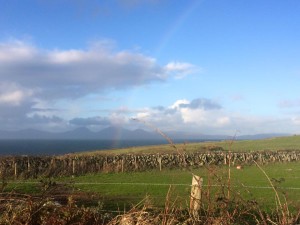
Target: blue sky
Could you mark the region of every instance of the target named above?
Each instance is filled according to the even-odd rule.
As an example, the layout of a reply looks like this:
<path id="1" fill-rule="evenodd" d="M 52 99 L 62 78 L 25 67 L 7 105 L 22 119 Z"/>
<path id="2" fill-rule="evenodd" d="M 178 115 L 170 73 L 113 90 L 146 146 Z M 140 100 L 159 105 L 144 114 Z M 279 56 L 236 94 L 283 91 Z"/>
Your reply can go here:
<path id="1" fill-rule="evenodd" d="M 183 131 L 210 134 L 223 134 L 234 135 L 238 130 L 240 134 L 271 133 L 300 133 L 300 96 L 299 92 L 300 70 L 300 2 L 296 0 L 279 1 L 269 0 L 236 1 L 230 0 L 175 0 L 112 0 L 108 1 L 92 0 L 88 1 L 80 0 L 0 0 L 1 9 L 0 18 L 0 119 L 2 130 L 15 130 L 29 128 L 53 131 L 62 131 L 84 126 L 96 131 L 111 125 L 120 125 L 129 129 L 144 128 L 144 124 L 135 122 L 131 118 L 137 118 L 153 125 L 164 131 Z"/>

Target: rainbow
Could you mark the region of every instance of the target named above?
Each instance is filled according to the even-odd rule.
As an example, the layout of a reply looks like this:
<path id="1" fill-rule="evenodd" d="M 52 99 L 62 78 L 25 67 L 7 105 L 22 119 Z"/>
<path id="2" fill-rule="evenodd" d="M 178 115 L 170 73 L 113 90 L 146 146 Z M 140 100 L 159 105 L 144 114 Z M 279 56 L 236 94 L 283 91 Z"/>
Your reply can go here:
<path id="1" fill-rule="evenodd" d="M 186 8 L 175 21 L 167 30 L 163 35 L 155 51 L 155 53 L 156 57 L 160 55 L 160 54 L 167 45 L 168 43 L 172 38 L 178 31 L 183 25 L 186 21 L 195 11 L 200 5 L 203 1 L 204 0 L 193 0 Z"/>

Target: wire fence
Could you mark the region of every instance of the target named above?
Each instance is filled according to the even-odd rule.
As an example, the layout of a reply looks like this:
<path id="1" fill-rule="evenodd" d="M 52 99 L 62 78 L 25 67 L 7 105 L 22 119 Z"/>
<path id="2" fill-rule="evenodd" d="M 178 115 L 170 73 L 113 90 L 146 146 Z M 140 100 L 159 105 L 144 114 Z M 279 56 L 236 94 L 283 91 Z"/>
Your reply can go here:
<path id="1" fill-rule="evenodd" d="M 121 214 L 139 205 L 141 206 L 147 202 L 146 198 L 149 197 L 152 202 L 154 207 L 158 209 L 163 209 L 168 197 L 167 190 L 171 190 L 167 187 L 178 187 L 179 191 L 182 187 L 186 188 L 184 192 L 175 192 L 172 200 L 183 207 L 189 207 L 189 200 L 191 197 L 191 190 L 192 184 L 184 183 L 157 183 L 153 182 L 149 183 L 145 182 L 78 182 L 71 180 L 64 182 L 57 182 L 56 185 L 66 185 L 71 187 L 75 187 L 75 190 L 79 190 L 82 194 L 81 186 L 84 186 L 83 194 L 88 192 L 97 193 L 91 186 L 100 186 L 97 190 L 99 190 L 99 199 L 97 194 L 92 198 L 83 198 L 85 203 L 96 206 L 98 211 L 105 213 L 110 213 Z M 265 189 L 272 192 L 273 186 L 246 185 L 240 184 L 239 185 L 233 184 L 229 186 L 231 189 L 246 190 L 252 192 L 250 189 L 257 189 L 263 191 L 258 191 L 259 195 L 263 195 Z M 122 192 L 121 187 L 128 189 L 128 186 L 148 187 L 136 194 L 132 194 L 127 195 Z M 292 191 L 294 196 L 299 196 L 300 186 L 279 186 L 278 191 L 286 192 L 287 191 Z M 101 190 L 101 186 L 119 186 L 120 188 L 120 196 L 116 196 L 105 193 L 105 190 L 110 188 L 106 187 Z M 203 190 L 212 190 L 212 188 L 228 188 L 227 184 L 202 184 Z M 42 182 L 34 181 L 20 181 L 15 180 L 8 183 L 21 186 L 25 184 L 40 185 Z M 61 200 L 63 198 L 68 199 L 71 193 L 62 193 L 56 194 L 50 196 L 55 202 Z M 273 207 L 275 202 L 266 201 L 265 197 L 259 199 L 265 207 Z M 157 192 L 147 192 L 153 188 L 152 187 L 162 188 L 159 195 Z M 292 201 L 297 204 L 298 200 L 293 199 Z M 102 202 L 105 207 L 101 206 Z M 75 196 L 76 199 L 76 192 L 74 192 Z M 79 194 L 79 200 L 81 195 Z M 96 205 L 100 203 L 100 205 Z"/>
<path id="2" fill-rule="evenodd" d="M 183 183 L 147 183 L 139 182 L 141 183 L 129 182 L 71 182 L 72 185 L 114 185 L 112 186 L 118 185 L 123 186 L 121 185 L 144 186 L 184 186 L 188 187 L 192 186 L 191 184 Z M 273 187 L 271 186 L 264 186 L 246 185 L 230 185 L 230 187 L 239 188 L 259 189 L 273 189 Z M 21 181 L 20 181 L 9 182 L 12 184 L 40 184 L 40 182 L 36 182 L 26 181 L 25 182 Z M 300 190 L 300 187 L 289 187 L 281 186 L 277 188 L 288 190 Z M 209 184 L 204 184 L 201 186 L 206 187 L 221 187 L 225 185 L 215 184 L 207 185 Z"/>

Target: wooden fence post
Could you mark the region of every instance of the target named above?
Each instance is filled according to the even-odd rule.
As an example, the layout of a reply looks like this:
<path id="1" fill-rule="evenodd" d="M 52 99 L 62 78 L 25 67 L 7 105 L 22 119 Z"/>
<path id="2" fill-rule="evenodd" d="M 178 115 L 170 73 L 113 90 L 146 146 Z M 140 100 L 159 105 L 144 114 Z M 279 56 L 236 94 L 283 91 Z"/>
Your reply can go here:
<path id="1" fill-rule="evenodd" d="M 27 164 L 27 171 L 30 172 L 30 160 L 28 156 L 27 161 L 28 159 Z"/>
<path id="2" fill-rule="evenodd" d="M 134 162 L 135 170 L 138 170 L 137 160 L 137 156 L 135 154 L 134 158 Z"/>
<path id="3" fill-rule="evenodd" d="M 161 172 L 162 168 L 162 159 L 160 155 L 158 155 L 157 160 L 159 164 L 159 169 Z"/>
<path id="4" fill-rule="evenodd" d="M 124 170 L 124 158 L 122 156 L 121 163 L 121 171 L 123 174 Z"/>
<path id="5" fill-rule="evenodd" d="M 108 168 L 107 170 L 108 166 L 108 161 L 107 163 L 108 160 L 106 155 L 104 162 L 103 163 L 103 172 L 108 172 Z"/>
<path id="6" fill-rule="evenodd" d="M 72 159 L 72 172 L 74 176 L 75 174 L 75 167 L 76 163 L 75 159 Z"/>
<path id="7" fill-rule="evenodd" d="M 56 160 L 54 157 L 52 159 L 51 157 L 50 168 L 53 169 L 51 168 L 56 169 Z"/>
<path id="8" fill-rule="evenodd" d="M 17 162 L 15 160 L 14 165 L 14 175 L 16 179 L 17 177 Z"/>
<path id="9" fill-rule="evenodd" d="M 203 178 L 198 177 L 200 176 L 193 175 L 191 190 L 190 207 L 190 213 L 195 217 L 197 217 L 200 209 L 201 203 L 201 192 L 202 188 Z"/>

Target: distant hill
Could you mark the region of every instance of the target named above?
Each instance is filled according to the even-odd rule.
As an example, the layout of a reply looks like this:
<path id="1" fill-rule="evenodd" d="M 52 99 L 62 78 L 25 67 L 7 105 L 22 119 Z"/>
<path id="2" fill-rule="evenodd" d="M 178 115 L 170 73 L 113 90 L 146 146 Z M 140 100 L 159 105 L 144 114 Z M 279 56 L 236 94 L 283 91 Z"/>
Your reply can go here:
<path id="1" fill-rule="evenodd" d="M 63 140 L 63 139 L 68 140 L 80 139 L 87 140 L 112 140 L 116 139 L 121 140 L 142 140 L 163 139 L 159 134 L 153 132 L 149 132 L 141 129 L 134 130 L 130 130 L 119 127 L 109 127 L 102 130 L 98 132 L 93 132 L 88 129 L 89 128 L 81 127 L 70 131 L 56 133 L 52 132 L 42 131 L 32 129 L 28 129 L 17 131 L 0 131 L 0 139 L 43 139 L 50 140 L 48 139 Z"/>
<path id="2" fill-rule="evenodd" d="M 291 136 L 290 134 L 282 133 L 271 133 L 267 134 L 263 134 L 247 135 L 242 135 L 237 137 L 236 139 L 239 140 L 253 140 L 264 139 L 278 137 L 287 136 Z"/>
<path id="3" fill-rule="evenodd" d="M 82 127 L 69 131 L 57 133 L 37 130 L 33 129 L 28 129 L 16 131 L 0 131 L 0 139 L 28 139 L 65 140 L 74 140 L 78 139 L 87 140 L 161 140 L 165 138 L 156 132 L 146 131 L 142 129 L 130 130 L 120 127 L 115 126 L 111 126 L 97 132 L 94 132 L 88 129 L 89 128 Z M 166 132 L 166 135 L 173 140 L 229 140 L 233 138 L 231 136 L 223 135 L 216 135 L 194 134 L 182 132 Z M 249 140 L 262 139 L 281 136 L 288 136 L 288 134 L 278 134 L 267 134 L 245 135 L 236 137 L 235 139 L 240 140 Z"/>
<path id="4" fill-rule="evenodd" d="M 100 139 L 109 139 L 128 140 L 147 140 L 158 139 L 162 139 L 162 137 L 158 134 L 153 132 L 149 132 L 141 129 L 131 130 L 126 129 L 121 127 L 115 127 L 111 126 L 111 127 L 106 128 L 98 132 L 97 133 L 97 137 Z"/>

